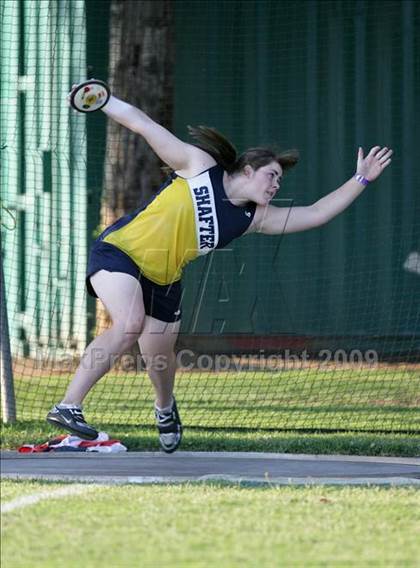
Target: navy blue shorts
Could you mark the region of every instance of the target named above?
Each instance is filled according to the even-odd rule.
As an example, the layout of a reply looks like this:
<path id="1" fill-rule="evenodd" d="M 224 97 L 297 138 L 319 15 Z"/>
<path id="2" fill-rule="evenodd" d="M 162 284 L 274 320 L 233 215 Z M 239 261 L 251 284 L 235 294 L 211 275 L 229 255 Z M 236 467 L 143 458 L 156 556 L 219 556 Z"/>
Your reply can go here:
<path id="1" fill-rule="evenodd" d="M 148 279 L 141 273 L 138 267 L 129 256 L 113 245 L 102 241 L 95 241 L 89 255 L 86 283 L 88 292 L 91 296 L 98 297 L 90 281 L 90 277 L 100 270 L 106 270 L 112 272 L 121 272 L 131 275 L 138 280 L 141 284 L 146 315 L 151 316 L 159 320 L 167 322 L 174 322 L 181 319 L 181 303 L 182 291 L 181 280 L 168 285 L 159 285 Z"/>

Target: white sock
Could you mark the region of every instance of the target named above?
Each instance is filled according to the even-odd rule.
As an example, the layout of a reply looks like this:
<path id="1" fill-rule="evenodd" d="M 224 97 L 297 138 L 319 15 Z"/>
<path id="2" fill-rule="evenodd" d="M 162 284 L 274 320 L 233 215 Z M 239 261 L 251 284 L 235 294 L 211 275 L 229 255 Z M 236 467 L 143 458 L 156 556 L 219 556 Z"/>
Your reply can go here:
<path id="1" fill-rule="evenodd" d="M 56 405 L 58 408 L 67 409 L 77 409 L 81 410 L 82 408 L 82 406 L 81 405 L 73 404 L 67 404 L 62 402 Z"/>
<path id="2" fill-rule="evenodd" d="M 162 408 L 158 407 L 155 403 L 155 406 L 156 410 L 160 413 L 167 414 L 171 412 L 173 404 L 173 398 L 172 401 L 170 405 L 166 407 Z"/>

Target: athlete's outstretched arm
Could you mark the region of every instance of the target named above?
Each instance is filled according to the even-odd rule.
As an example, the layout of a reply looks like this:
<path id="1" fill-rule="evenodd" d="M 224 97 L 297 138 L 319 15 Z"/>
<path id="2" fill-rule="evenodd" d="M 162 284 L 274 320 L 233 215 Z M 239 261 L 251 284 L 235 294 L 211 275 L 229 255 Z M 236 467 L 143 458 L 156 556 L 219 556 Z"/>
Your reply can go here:
<path id="1" fill-rule="evenodd" d="M 323 225 L 335 217 L 343 211 L 361 194 L 365 187 L 364 183 L 355 179 L 358 175 L 370 182 L 375 180 L 391 162 L 392 150 L 375 146 L 370 151 L 368 155 L 364 157 L 362 148 L 359 147 L 357 163 L 357 174 L 337 189 L 319 200 L 311 206 L 303 207 L 293 207 L 288 208 L 269 206 L 265 207 L 261 206 L 257 207 L 252 230 L 266 234 L 282 234 L 303 231 Z"/>
<path id="2" fill-rule="evenodd" d="M 102 109 L 105 114 L 122 125 L 139 134 L 144 137 L 155 153 L 159 156 L 162 161 L 170 167 L 186 177 L 195 175 L 212 166 L 216 163 L 212 157 L 208 154 L 200 149 L 190 144 L 183 142 L 165 128 L 154 121 L 145 113 L 139 109 L 113 96 L 111 96 L 108 102 Z"/>

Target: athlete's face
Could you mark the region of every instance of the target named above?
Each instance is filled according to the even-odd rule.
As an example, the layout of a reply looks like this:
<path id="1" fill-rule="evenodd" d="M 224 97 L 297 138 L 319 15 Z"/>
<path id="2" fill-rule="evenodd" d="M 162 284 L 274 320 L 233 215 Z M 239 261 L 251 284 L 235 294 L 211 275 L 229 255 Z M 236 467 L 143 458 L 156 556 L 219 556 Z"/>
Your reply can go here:
<path id="1" fill-rule="evenodd" d="M 250 198 L 259 205 L 268 205 L 275 195 L 279 188 L 283 173 L 281 166 L 276 162 L 273 161 L 267 165 L 261 167 L 255 170 L 250 166 L 246 166 L 245 173 L 249 179 L 251 194 Z"/>

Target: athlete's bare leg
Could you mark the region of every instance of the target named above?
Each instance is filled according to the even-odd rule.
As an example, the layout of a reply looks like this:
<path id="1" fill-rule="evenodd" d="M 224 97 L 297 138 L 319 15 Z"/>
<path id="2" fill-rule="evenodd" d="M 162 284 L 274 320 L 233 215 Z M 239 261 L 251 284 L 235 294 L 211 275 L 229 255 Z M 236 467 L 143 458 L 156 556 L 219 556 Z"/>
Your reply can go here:
<path id="1" fill-rule="evenodd" d="M 132 276 L 122 273 L 102 270 L 91 276 L 91 283 L 96 293 L 111 316 L 112 326 L 97 337 L 90 343 L 85 352 L 78 368 L 62 402 L 66 404 L 74 404 L 79 405 L 93 386 L 111 367 L 115 362 L 117 357 L 132 346 L 138 339 L 142 331 L 145 315 L 142 290 L 138 281 Z"/>
<path id="2" fill-rule="evenodd" d="M 146 316 L 143 329 L 139 341 L 139 347 L 147 366 L 148 373 L 154 387 L 156 395 L 156 406 L 162 409 L 171 405 L 172 401 L 174 387 L 176 368 L 176 360 L 174 349 L 180 326 L 180 322 L 169 323 L 158 320 L 150 316 Z"/>

